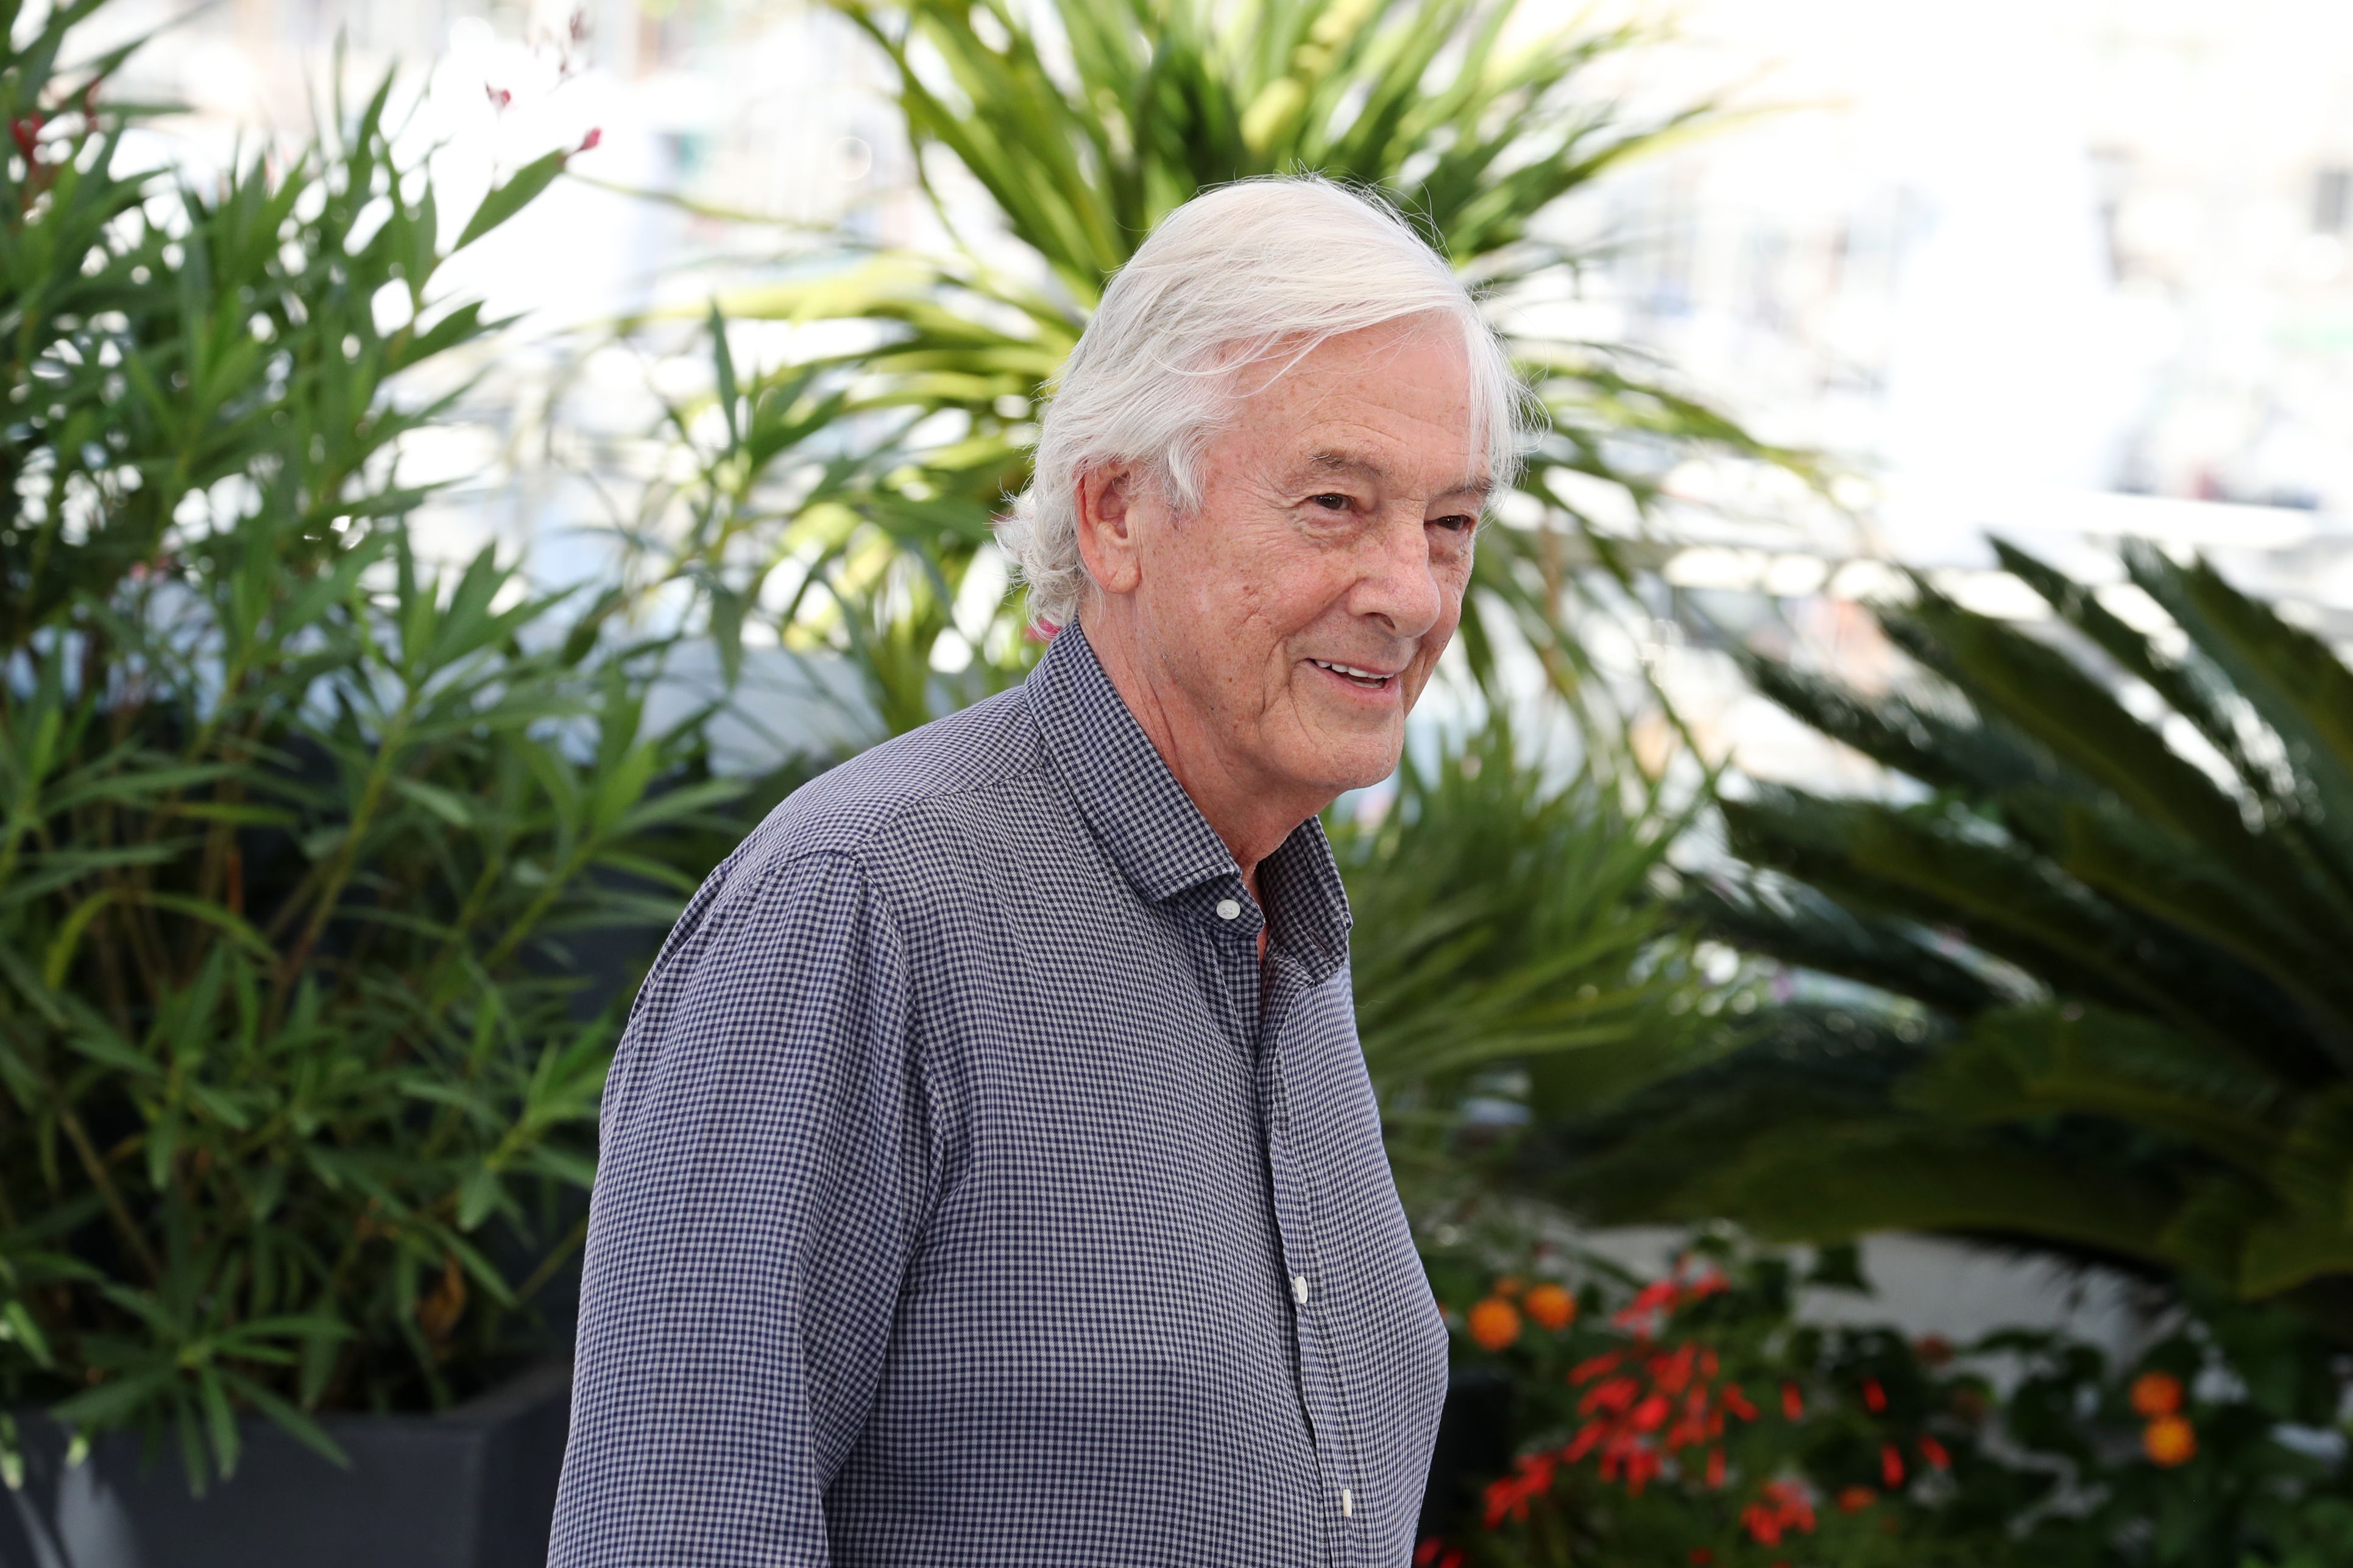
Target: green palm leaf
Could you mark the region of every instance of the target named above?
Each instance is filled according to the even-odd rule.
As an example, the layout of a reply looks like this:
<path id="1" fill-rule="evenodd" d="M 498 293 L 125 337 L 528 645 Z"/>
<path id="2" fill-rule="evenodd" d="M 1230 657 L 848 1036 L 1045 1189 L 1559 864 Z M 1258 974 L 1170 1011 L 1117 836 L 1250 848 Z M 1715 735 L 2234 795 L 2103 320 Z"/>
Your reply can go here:
<path id="1" fill-rule="evenodd" d="M 1765 1028 L 1775 1045 L 1645 1092 L 1656 1127 L 1603 1118 L 1552 1175 L 1560 1189 L 1615 1218 L 1729 1215 L 1775 1235 L 1831 1237 L 1885 1228 L 1954 1230 L 2200 1278 L 2253 1298 L 2325 1304 L 2353 1278 L 2353 674 L 2332 650 L 2200 563 L 2128 546 L 2127 574 L 2179 627 L 2179 640 L 2127 625 L 2098 594 L 2006 543 L 2001 561 L 2051 605 L 2056 619 L 2032 628 L 1968 613 L 1926 587 L 1883 620 L 1917 668 L 1894 691 L 1867 693 L 1748 659 L 1757 687 L 1795 716 L 1930 791 L 1915 805 L 1765 788 L 1722 808 L 1730 850 L 1747 865 L 1691 904 L 1716 936 L 1792 966 L 1795 998 Z M 1840 987 L 1855 1019 L 1841 1050 L 1825 1034 L 1824 987 Z M 1613 1173 L 1647 1173 L 1630 1205 L 1599 1196 Z M 1681 1174 L 1664 1178 L 1667 1141 L 1684 1152 Z"/>
<path id="2" fill-rule="evenodd" d="M 1379 190 L 1419 223 L 1473 283 L 1504 288 L 1576 260 L 1545 235 L 1550 215 L 1618 164 L 1732 118 L 1707 102 L 1657 118 L 1638 118 L 1592 85 L 1599 66 L 1651 37 L 1635 29 L 1527 28 L 1517 0 L 1292 0 L 1257 7 L 1213 0 L 1058 0 L 1040 9 L 987 0 L 829 0 L 879 50 L 893 72 L 893 98 L 937 216 L 951 229 L 964 215 L 928 183 L 952 163 L 986 195 L 993 234 L 965 234 L 943 252 L 850 252 L 827 266 L 722 295 L 728 319 L 875 323 L 880 341 L 818 362 L 842 391 L 843 430 L 888 430 L 854 488 L 866 496 L 911 490 L 963 507 L 977 525 L 1025 484 L 1041 396 L 1082 330 L 1104 283 L 1164 216 L 1207 186 L 1252 175 L 1310 170 Z M 1585 674 L 1582 652 L 1560 627 L 1578 572 L 1562 568 L 1558 534 L 1588 524 L 1564 477 L 1599 477 L 1647 510 L 1677 458 L 1703 449 L 1796 463 L 1652 375 L 1632 353 L 1608 345 L 1521 337 L 1514 345 L 1554 424 L 1531 461 L 1525 489 L 1546 506 L 1541 528 L 1490 530 L 1462 630 L 1477 674 L 1491 677 L 1496 619 L 1513 622 L 1564 688 Z M 786 557 L 787 521 L 745 519 L 747 564 L 694 580 L 778 620 L 785 639 L 850 650 L 840 625 L 794 622 L 810 601 L 763 599 L 765 563 Z M 953 587 L 982 535 L 977 527 L 899 543 Z M 1027 665 L 1017 599 L 992 607 L 1006 628 L 979 639 L 1001 682 Z M 828 595 L 875 594 L 892 606 L 904 574 L 888 574 Z M 921 421 L 920 443 L 892 445 Z"/>

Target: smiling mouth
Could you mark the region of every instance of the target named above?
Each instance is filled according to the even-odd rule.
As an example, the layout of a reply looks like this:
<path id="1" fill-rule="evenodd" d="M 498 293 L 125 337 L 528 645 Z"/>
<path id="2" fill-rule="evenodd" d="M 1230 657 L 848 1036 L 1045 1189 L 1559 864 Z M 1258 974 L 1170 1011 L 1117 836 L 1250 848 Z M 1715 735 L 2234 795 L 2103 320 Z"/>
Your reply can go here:
<path id="1" fill-rule="evenodd" d="M 1333 661 L 1311 658 L 1308 662 L 1345 680 L 1359 689 L 1370 692 L 1383 691 L 1393 686 L 1398 678 L 1395 673 L 1388 674 Z"/>

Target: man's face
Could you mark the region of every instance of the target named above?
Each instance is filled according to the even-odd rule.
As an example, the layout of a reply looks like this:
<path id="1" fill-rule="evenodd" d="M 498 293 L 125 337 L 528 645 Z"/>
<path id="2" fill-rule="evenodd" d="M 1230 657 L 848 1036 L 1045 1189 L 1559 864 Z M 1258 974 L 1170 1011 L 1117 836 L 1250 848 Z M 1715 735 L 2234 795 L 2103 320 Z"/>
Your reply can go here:
<path id="1" fill-rule="evenodd" d="M 1176 686 L 1228 775 L 1314 809 L 1345 790 L 1377 783 L 1397 766 L 1406 720 L 1458 623 L 1488 475 L 1484 443 L 1472 423 L 1466 353 L 1456 326 L 1422 320 L 1368 329 L 1329 340 L 1252 395 L 1202 456 L 1198 511 L 1176 516 L 1160 496 L 1137 494 L 1135 612 L 1142 655 L 1158 665 L 1153 679 Z"/>

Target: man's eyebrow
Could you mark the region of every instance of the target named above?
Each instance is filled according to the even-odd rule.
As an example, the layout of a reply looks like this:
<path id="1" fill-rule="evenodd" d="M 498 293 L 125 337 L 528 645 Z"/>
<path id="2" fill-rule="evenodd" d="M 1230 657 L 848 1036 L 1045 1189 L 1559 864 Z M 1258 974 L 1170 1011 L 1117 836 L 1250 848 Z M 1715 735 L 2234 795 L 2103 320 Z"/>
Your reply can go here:
<path id="1" fill-rule="evenodd" d="M 1365 480 L 1377 480 L 1385 477 L 1385 471 L 1377 463 L 1357 455 L 1335 451 L 1323 451 L 1311 455 L 1306 467 L 1316 472 L 1340 474 Z M 1494 489 L 1492 479 L 1482 474 L 1465 477 L 1435 491 L 1439 495 L 1472 494 L 1484 501 Z"/>
<path id="2" fill-rule="evenodd" d="M 1306 467 L 1318 472 L 1345 474 L 1349 477 L 1368 479 L 1377 479 L 1383 476 L 1383 471 L 1377 464 L 1362 457 L 1334 451 L 1320 451 L 1310 457 Z"/>

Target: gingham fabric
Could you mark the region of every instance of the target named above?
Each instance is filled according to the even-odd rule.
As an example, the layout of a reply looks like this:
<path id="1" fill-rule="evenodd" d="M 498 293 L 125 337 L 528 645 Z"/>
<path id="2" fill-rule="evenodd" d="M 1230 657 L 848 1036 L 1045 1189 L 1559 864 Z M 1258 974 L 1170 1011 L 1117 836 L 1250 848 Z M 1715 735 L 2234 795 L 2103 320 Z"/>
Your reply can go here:
<path id="1" fill-rule="evenodd" d="M 573 1416 L 549 1561 L 558 1568 L 838 1563 L 843 1567 L 1393 1568 L 1407 1562 L 1445 1384 L 1445 1336 L 1393 1187 L 1352 1019 L 1344 893 L 1320 825 L 1310 819 L 1261 868 L 1271 939 L 1229 853 L 1166 768 L 1075 628 L 1062 632 L 1025 686 L 875 749 L 796 793 L 729 858 L 690 903 L 640 994 L 607 1089 L 586 1269 Z"/>

